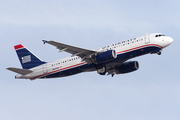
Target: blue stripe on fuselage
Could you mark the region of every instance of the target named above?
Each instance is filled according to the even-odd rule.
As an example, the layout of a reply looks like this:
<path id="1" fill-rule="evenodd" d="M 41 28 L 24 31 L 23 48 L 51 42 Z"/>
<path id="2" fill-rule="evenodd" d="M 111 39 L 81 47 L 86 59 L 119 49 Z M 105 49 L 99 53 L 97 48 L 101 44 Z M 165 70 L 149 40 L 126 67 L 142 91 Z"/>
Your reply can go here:
<path id="1" fill-rule="evenodd" d="M 157 49 L 161 49 L 160 47 L 154 46 L 146 46 L 148 47 L 141 48 L 127 52 L 118 54 L 116 59 L 112 60 L 113 61 L 103 63 L 103 64 L 107 64 L 112 62 L 116 62 L 120 60 L 125 61 L 132 58 L 140 56 L 146 54 L 150 53 L 150 52 L 155 50 Z M 40 78 L 48 78 L 63 77 L 72 75 L 77 74 L 85 71 L 82 70 L 82 68 L 85 69 L 95 69 L 95 64 L 90 64 L 92 65 L 86 64 L 79 66 L 69 69 L 64 70 L 59 72 L 47 75 L 43 77 Z"/>

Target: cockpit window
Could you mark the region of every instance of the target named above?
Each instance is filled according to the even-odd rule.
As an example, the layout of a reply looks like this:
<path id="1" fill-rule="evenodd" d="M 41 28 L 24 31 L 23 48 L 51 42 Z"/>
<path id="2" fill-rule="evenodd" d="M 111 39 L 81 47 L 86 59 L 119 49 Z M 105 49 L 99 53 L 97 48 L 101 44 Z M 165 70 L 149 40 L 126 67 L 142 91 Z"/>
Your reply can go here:
<path id="1" fill-rule="evenodd" d="M 166 35 L 160 34 L 159 34 L 154 37 L 159 37 L 164 36 Z"/>

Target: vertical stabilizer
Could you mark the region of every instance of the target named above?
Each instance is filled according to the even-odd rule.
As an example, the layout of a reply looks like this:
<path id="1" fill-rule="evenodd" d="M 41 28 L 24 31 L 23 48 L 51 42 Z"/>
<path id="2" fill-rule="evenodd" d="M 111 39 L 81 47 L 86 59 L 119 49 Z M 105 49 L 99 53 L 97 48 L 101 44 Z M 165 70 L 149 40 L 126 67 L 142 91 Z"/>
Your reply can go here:
<path id="1" fill-rule="evenodd" d="M 30 69 L 32 68 L 43 64 L 47 62 L 45 62 L 41 61 L 41 60 L 26 48 L 22 45 L 20 44 L 13 47 L 15 48 L 15 49 L 18 56 L 18 57 L 23 69 Z"/>

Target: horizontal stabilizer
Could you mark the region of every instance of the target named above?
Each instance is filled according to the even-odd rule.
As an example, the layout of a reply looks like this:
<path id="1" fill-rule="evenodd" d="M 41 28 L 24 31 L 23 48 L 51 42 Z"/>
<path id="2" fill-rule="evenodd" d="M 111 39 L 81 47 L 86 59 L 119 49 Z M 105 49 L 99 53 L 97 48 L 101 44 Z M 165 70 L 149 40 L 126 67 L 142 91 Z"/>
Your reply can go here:
<path id="1" fill-rule="evenodd" d="M 17 68 L 9 67 L 10 68 L 6 68 L 9 70 L 20 74 L 25 75 L 30 73 L 34 71 L 32 71 L 30 70 Z"/>

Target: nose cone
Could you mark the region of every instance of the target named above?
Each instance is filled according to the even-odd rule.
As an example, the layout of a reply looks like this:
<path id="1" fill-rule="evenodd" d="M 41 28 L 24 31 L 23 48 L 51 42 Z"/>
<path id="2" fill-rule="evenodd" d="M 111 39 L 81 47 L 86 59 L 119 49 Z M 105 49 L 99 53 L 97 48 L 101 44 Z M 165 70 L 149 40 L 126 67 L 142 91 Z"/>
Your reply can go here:
<path id="1" fill-rule="evenodd" d="M 163 38 L 161 43 L 163 44 L 161 44 L 163 48 L 164 48 L 170 45 L 173 41 L 174 40 L 170 37 L 167 37 L 167 36 Z"/>
<path id="2" fill-rule="evenodd" d="M 169 45 L 173 42 L 173 38 L 169 37 L 168 40 L 167 40 Z"/>

